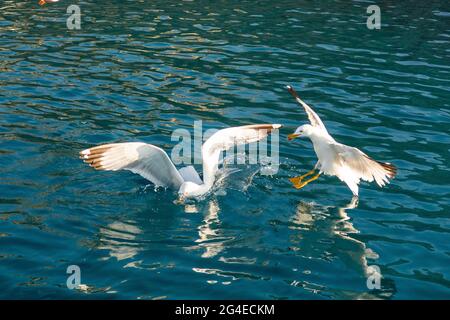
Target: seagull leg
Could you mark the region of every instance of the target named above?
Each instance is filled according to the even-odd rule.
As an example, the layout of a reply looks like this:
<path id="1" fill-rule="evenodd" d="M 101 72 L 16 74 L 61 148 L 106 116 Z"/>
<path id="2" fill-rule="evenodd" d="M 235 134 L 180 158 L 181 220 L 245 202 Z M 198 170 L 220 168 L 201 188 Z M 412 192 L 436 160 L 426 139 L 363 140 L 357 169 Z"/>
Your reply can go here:
<path id="1" fill-rule="evenodd" d="M 290 178 L 288 179 L 292 182 L 296 188 L 300 188 L 298 187 L 297 186 L 301 184 L 302 180 L 306 177 L 314 173 L 316 169 L 315 166 L 314 168 L 305 174 L 301 176 Z"/>
<path id="2" fill-rule="evenodd" d="M 303 182 L 296 184 L 294 184 L 294 187 L 298 189 L 302 188 L 308 184 L 309 183 L 317 179 L 321 174 L 320 172 L 316 174 L 316 175 L 309 179 Z"/>

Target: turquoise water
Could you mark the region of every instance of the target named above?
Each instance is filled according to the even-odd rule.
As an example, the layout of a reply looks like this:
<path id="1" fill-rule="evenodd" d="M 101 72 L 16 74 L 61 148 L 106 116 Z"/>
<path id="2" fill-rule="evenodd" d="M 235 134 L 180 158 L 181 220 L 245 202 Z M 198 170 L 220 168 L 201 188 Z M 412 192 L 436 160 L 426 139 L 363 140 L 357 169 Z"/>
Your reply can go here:
<path id="1" fill-rule="evenodd" d="M 207 1 L 78 1 L 82 14 L 81 30 L 66 30 L 68 0 L 40 7 L 36 1 L 1 1 L 0 20 L 0 298 L 175 299 L 179 298 L 338 299 L 377 298 L 381 299 L 450 298 L 449 144 L 450 107 L 450 7 L 447 1 L 408 2 L 384 1 L 381 6 L 381 30 L 366 29 L 366 8 L 372 2 L 356 1 L 222 1 L 212 4 Z M 93 145 L 119 141 L 144 141 L 172 150 L 171 132 L 179 127 L 192 131 L 195 120 L 202 120 L 204 129 L 259 123 L 282 123 L 279 172 L 272 177 L 255 173 L 255 166 L 234 173 L 207 198 L 186 206 L 174 204 L 174 192 L 154 189 L 143 179 L 128 172 L 95 172 L 78 159 L 78 151 Z M 286 136 L 307 119 L 283 86 L 291 83 L 315 109 L 338 141 L 359 147 L 376 159 L 393 162 L 400 173 L 384 190 L 363 182 L 357 209 L 346 208 L 352 196 L 348 188 L 333 177 L 323 177 L 299 191 L 292 188 L 287 178 L 309 171 L 316 159 L 308 140 L 287 142 Z M 66 285 L 68 265 L 80 266 L 82 288 L 70 291 Z M 369 289 L 366 283 L 368 266 L 379 266 L 382 276 L 380 289 Z"/>

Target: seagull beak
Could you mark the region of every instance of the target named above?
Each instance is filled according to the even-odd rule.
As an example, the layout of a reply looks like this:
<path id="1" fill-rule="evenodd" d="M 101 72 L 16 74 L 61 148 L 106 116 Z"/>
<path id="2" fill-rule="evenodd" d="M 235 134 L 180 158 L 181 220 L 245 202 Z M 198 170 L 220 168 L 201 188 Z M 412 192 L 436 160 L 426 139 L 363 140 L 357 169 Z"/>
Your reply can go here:
<path id="1" fill-rule="evenodd" d="M 289 134 L 288 136 L 288 140 L 290 141 L 300 136 L 300 134 L 298 134 L 292 133 L 294 134 Z"/>

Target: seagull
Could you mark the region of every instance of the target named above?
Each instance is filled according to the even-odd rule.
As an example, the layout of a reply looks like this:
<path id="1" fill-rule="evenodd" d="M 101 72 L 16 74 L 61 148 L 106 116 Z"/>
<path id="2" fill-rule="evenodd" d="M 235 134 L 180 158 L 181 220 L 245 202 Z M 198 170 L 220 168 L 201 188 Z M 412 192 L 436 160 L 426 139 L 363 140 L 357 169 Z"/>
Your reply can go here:
<path id="1" fill-rule="evenodd" d="M 297 128 L 293 134 L 288 135 L 288 141 L 301 136 L 307 137 L 312 141 L 314 150 L 318 158 L 317 162 L 313 169 L 301 176 L 289 179 L 297 189 L 302 188 L 312 181 L 316 180 L 322 173 L 331 176 L 336 176 L 347 185 L 352 192 L 354 197 L 358 197 L 359 186 L 360 180 L 371 182 L 375 181 L 381 188 L 391 179 L 395 177 L 397 170 L 395 166 L 389 163 L 380 162 L 373 159 L 359 149 L 339 143 L 329 134 L 325 126 L 318 115 L 314 112 L 312 108 L 302 101 L 295 90 L 291 86 L 287 86 L 288 91 L 305 110 L 311 124 L 305 124 Z M 306 180 L 304 178 L 314 175 Z M 317 169 L 317 174 L 313 175 Z"/>
<path id="2" fill-rule="evenodd" d="M 179 202 L 189 198 L 194 198 L 206 194 L 213 186 L 218 168 L 221 152 L 238 145 L 246 144 L 259 141 L 281 127 L 281 124 L 256 124 L 222 129 L 213 134 L 202 146 L 203 181 L 193 166 L 189 166 L 177 169 L 164 150 L 154 145 L 140 142 L 116 143 L 100 145 L 81 151 L 80 158 L 95 169 L 115 171 L 124 169 L 140 175 L 154 184 L 160 186 L 178 190 Z"/>

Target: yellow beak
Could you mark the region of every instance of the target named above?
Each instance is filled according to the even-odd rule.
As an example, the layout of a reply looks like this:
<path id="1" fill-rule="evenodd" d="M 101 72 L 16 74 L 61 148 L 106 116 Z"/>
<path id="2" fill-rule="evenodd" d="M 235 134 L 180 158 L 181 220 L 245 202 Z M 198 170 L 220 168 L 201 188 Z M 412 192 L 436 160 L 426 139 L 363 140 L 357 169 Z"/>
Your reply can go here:
<path id="1" fill-rule="evenodd" d="M 294 139 L 300 136 L 300 134 L 298 134 L 292 133 L 294 134 L 290 134 L 289 133 L 288 138 L 289 141 Z"/>

